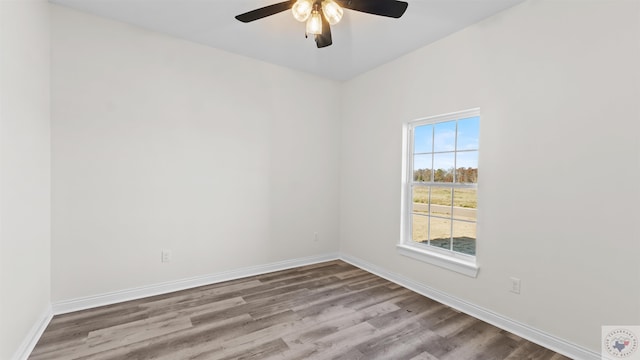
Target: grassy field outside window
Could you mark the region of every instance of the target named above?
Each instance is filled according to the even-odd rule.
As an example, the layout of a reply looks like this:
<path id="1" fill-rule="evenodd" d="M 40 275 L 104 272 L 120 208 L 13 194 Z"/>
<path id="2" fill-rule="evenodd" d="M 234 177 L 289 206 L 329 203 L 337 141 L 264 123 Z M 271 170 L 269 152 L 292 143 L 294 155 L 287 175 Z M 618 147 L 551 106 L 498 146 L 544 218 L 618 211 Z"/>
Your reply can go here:
<path id="1" fill-rule="evenodd" d="M 475 256 L 476 242 L 477 200 L 479 114 L 453 119 L 425 121 L 418 121 L 410 127 L 411 140 L 410 185 L 410 229 L 411 243 L 432 246 L 468 255 Z"/>

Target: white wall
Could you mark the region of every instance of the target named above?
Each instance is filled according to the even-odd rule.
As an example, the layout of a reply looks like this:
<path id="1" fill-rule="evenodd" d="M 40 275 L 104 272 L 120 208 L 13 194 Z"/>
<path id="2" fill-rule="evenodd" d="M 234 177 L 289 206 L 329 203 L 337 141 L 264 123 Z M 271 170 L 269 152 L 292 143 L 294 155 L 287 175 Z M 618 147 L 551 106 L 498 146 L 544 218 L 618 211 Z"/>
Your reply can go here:
<path id="1" fill-rule="evenodd" d="M 341 251 L 510 318 L 598 352 L 601 324 L 640 324 L 640 239 L 637 223 L 640 216 L 640 108 L 640 4 L 636 1 L 541 1 L 526 2 L 348 82 L 345 87 L 341 159 Z M 481 110 L 479 207 L 477 259 L 481 268 L 477 280 L 396 254 L 400 230 L 401 122 L 480 106 Z M 508 292 L 510 275 L 522 278 L 522 292 L 519 296 Z"/>
<path id="2" fill-rule="evenodd" d="M 346 83 L 339 84 L 53 5 L 52 10 L 52 175 L 53 203 L 52 276 L 53 302 L 281 260 L 336 251 L 339 242 L 343 252 L 598 352 L 601 324 L 640 324 L 640 247 L 637 227 L 640 171 L 639 6 L 637 1 L 537 1 L 529 1 Z M 476 280 L 398 255 L 395 249 L 400 229 L 401 127 L 403 121 L 474 107 L 482 108 L 478 246 L 479 275 Z M 522 295 L 507 292 L 509 276 L 522 278 Z M 173 249 L 173 262 L 161 265 L 158 256 L 162 248 Z M 5 193 L 3 160 L 3 255 Z M 321 242 L 312 242 L 315 231 L 320 232 Z"/>
<path id="3" fill-rule="evenodd" d="M 0 1 L 0 333 L 0 359 L 10 359 L 19 351 L 32 328 L 41 321 L 49 308 L 50 298 L 50 169 L 49 24 L 49 10 L 46 1 L 21 0 L 17 1 Z"/>
<path id="4" fill-rule="evenodd" d="M 340 84 L 57 6 L 52 6 L 52 204 L 53 302 L 279 261 L 338 251 L 338 229 Z M 172 249 L 173 261 L 165 265 L 159 261 L 162 248 Z M 319 233 L 320 241 L 314 242 L 314 231 Z"/>

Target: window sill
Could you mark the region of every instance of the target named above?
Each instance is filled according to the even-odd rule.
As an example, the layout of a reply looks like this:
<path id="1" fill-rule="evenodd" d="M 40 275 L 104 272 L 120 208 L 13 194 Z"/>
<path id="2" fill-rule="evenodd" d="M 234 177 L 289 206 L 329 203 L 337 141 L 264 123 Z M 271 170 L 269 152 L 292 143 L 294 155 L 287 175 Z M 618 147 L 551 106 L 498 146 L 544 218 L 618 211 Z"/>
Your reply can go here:
<path id="1" fill-rule="evenodd" d="M 476 263 L 462 259 L 460 259 L 433 251 L 425 250 L 403 244 L 398 244 L 397 249 L 400 254 L 408 257 L 434 265 L 460 273 L 473 278 L 477 277 L 479 269 Z"/>

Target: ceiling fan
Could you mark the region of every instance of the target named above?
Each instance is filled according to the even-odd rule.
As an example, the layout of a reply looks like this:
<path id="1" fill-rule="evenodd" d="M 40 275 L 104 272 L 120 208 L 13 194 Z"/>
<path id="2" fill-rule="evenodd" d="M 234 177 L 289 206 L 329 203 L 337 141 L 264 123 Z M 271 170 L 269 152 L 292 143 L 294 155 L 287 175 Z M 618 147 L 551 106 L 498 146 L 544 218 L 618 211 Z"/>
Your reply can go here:
<path id="1" fill-rule="evenodd" d="M 343 8 L 376 15 L 394 18 L 400 18 L 404 13 L 408 7 L 408 3 L 403 1 L 389 0 L 291 0 L 274 4 L 247 12 L 234 17 L 241 22 L 247 23 L 291 9 L 295 19 L 301 22 L 306 22 L 306 29 L 305 36 L 313 35 L 318 48 L 326 47 L 332 44 L 332 39 L 330 25 L 335 25 L 340 21 L 343 15 Z"/>

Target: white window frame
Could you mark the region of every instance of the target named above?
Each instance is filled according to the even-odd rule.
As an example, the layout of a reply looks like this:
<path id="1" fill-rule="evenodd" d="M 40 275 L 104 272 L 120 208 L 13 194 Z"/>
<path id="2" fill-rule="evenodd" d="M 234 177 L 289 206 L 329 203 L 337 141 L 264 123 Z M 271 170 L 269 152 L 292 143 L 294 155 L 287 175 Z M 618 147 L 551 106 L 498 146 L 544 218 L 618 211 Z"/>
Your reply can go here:
<path id="1" fill-rule="evenodd" d="M 401 224 L 401 234 L 400 241 L 397 245 L 397 249 L 400 254 L 406 256 L 460 273 L 475 278 L 479 270 L 476 256 L 464 254 L 430 245 L 423 245 L 412 241 L 412 207 L 413 203 L 412 194 L 413 183 L 414 137 L 414 127 L 445 122 L 480 116 L 480 108 L 467 110 L 408 121 L 403 124 L 403 148 L 402 171 L 402 201 Z M 477 184 L 459 184 L 455 183 L 442 184 L 447 187 L 454 188 L 477 188 Z"/>

